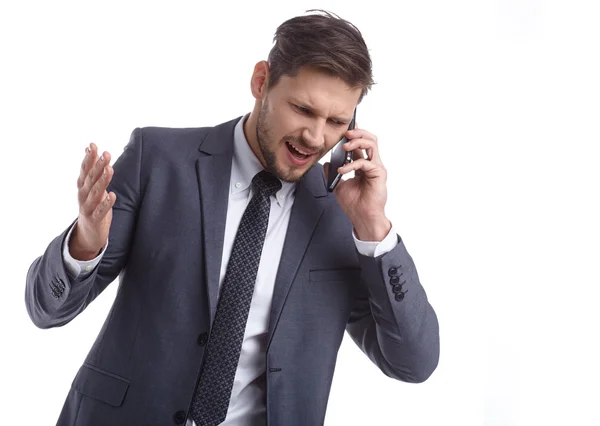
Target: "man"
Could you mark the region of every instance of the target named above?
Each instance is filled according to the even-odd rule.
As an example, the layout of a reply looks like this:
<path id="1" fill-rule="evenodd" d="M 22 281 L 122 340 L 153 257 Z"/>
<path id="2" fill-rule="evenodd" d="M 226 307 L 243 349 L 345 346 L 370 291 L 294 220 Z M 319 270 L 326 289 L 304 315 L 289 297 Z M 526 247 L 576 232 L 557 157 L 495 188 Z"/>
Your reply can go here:
<path id="1" fill-rule="evenodd" d="M 420 283 L 414 263 L 384 211 L 387 196 L 386 171 L 379 154 L 377 137 L 363 129 L 347 130 L 355 108 L 372 85 L 371 62 L 361 34 L 353 25 L 328 12 L 292 18 L 278 27 L 268 61 L 257 62 L 251 78 L 251 91 L 256 100 L 253 112 L 214 127 L 178 129 L 136 128 L 122 154 L 111 168 L 109 152 L 99 155 L 95 143 L 88 146 L 78 180 L 79 216 L 31 265 L 26 282 L 26 306 L 33 323 L 42 328 L 61 326 L 72 320 L 119 275 L 119 290 L 107 320 L 73 382 L 57 424 L 61 425 L 218 425 L 314 425 L 323 424 L 337 353 L 345 331 L 386 376 L 409 382 L 423 382 L 436 370 L 439 354 L 438 321 Z M 326 188 L 327 167 L 318 162 L 345 134 L 350 140 L 345 149 L 353 151 L 354 161 L 340 169 L 341 173 L 355 172 L 355 177 L 341 182 L 332 194 Z"/>

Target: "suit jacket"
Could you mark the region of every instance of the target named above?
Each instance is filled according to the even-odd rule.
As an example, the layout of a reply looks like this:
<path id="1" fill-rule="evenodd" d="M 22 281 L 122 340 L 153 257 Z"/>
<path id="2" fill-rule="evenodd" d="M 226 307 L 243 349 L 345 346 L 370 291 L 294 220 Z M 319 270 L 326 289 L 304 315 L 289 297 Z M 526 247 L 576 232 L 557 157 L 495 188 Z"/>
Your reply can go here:
<path id="1" fill-rule="evenodd" d="M 212 128 L 136 128 L 123 152 L 114 163 L 114 175 L 108 190 L 117 193 L 107 250 L 98 266 L 89 277 L 79 282 L 68 277 L 60 250 L 70 226 L 64 230 L 30 266 L 26 282 L 26 308 L 34 324 L 42 329 L 67 325 L 119 275 L 119 286 L 115 301 L 96 340 L 73 381 L 57 424 L 63 426 L 184 424 L 203 360 L 206 340 L 216 310 L 233 147 L 233 130 L 240 117 Z M 437 367 L 439 352 L 438 319 L 419 280 L 416 268 L 399 235 L 395 249 L 376 258 L 359 254 L 352 238 L 352 224 L 327 189 L 322 166 L 317 163 L 299 183 L 274 288 L 266 354 L 266 402 L 268 425 L 323 425 L 338 350 L 345 331 L 384 374 L 404 382 L 423 382 Z"/>

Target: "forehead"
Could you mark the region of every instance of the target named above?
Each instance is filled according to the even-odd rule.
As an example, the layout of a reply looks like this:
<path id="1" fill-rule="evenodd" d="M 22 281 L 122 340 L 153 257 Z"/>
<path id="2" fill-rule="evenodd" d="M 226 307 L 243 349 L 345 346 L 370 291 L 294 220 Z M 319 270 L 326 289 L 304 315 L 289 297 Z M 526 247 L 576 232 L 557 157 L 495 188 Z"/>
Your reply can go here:
<path id="1" fill-rule="evenodd" d="M 274 89 L 279 89 L 280 95 L 305 104 L 316 109 L 334 110 L 338 113 L 344 113 L 351 116 L 354 107 L 357 103 L 361 93 L 361 89 L 352 87 L 338 77 L 333 76 L 323 71 L 305 67 L 300 69 L 296 76 L 283 75 Z"/>

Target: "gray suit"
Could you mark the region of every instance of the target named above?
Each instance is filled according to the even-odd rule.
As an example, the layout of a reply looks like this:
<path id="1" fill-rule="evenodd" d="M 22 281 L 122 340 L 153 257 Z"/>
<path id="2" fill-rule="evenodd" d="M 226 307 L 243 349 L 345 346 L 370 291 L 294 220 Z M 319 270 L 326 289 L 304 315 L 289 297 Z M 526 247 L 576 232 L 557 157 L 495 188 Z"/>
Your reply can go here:
<path id="1" fill-rule="evenodd" d="M 35 325 L 42 328 L 61 326 L 72 320 L 119 275 L 120 283 L 116 299 L 101 331 L 74 380 L 57 424 L 63 426 L 183 424 L 193 395 L 216 305 L 232 156 L 233 130 L 240 117 L 215 127 L 180 129 L 156 128 L 135 129 L 122 155 L 114 162 L 114 176 L 108 190 L 117 193 L 107 250 L 95 271 L 80 283 L 68 277 L 60 252 L 69 228 L 51 242 L 44 253 L 33 262 L 26 277 L 26 308 Z M 337 353 L 345 331 L 385 375 L 408 382 L 423 382 L 435 371 L 439 356 L 438 320 L 421 285 L 414 264 L 401 239 L 392 251 L 376 258 L 359 255 L 352 239 L 352 225 L 326 188 L 322 165 L 316 164 L 299 183 L 275 285 L 270 316 L 265 376 L 267 413 L 269 425 L 318 425 L 323 424 Z M 390 284 L 399 281 L 405 296 Z"/>

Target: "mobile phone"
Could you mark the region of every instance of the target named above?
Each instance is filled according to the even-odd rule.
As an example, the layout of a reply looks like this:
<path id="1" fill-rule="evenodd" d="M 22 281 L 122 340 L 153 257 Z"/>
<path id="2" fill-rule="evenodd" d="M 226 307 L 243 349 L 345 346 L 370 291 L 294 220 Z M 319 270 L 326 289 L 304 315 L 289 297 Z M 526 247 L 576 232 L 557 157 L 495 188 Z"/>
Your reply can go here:
<path id="1" fill-rule="evenodd" d="M 329 192 L 334 192 L 333 191 L 341 179 L 343 175 L 337 172 L 338 168 L 352 162 L 352 151 L 345 152 L 342 146 L 349 141 L 345 135 L 336 145 L 332 150 L 329 165 L 327 188 L 328 188 Z M 348 130 L 352 130 L 355 128 L 356 110 L 355 108 L 353 117 L 349 125 Z"/>

